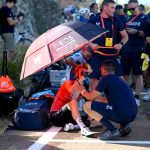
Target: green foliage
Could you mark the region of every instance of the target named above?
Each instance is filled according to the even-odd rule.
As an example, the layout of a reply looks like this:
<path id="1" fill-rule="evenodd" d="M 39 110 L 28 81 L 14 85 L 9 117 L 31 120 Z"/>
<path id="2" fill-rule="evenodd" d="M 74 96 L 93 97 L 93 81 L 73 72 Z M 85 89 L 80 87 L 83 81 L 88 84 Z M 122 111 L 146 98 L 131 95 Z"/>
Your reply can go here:
<path id="1" fill-rule="evenodd" d="M 35 19 L 35 25 L 37 29 L 38 33 L 38 34 L 42 34 L 43 33 L 49 29 L 59 24 L 60 24 L 61 12 L 59 7 L 57 3 L 55 2 L 57 1 L 51 0 L 47 0 L 41 1 L 33 0 L 33 4 L 32 9 L 33 15 Z"/>
<path id="2" fill-rule="evenodd" d="M 8 62 L 8 73 L 11 78 L 16 86 L 22 88 L 25 86 L 20 80 L 20 75 L 23 62 L 26 50 L 27 50 L 27 47 L 25 47 L 22 45 L 18 45 L 15 53 L 15 59 L 10 61 L 9 59 Z M 0 57 L 2 60 L 2 53 L 1 51 Z M 2 63 L 1 61 L 0 68 L 1 70 Z"/>
<path id="3" fill-rule="evenodd" d="M 146 6 L 146 11 L 147 13 L 150 12 L 150 6 Z"/>

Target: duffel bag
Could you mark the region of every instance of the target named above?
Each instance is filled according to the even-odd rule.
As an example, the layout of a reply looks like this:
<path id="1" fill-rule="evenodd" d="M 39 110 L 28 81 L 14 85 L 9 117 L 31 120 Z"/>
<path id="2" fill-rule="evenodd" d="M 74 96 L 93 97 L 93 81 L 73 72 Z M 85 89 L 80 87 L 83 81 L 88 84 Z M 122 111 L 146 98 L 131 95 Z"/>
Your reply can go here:
<path id="1" fill-rule="evenodd" d="M 26 102 L 25 104 L 19 107 L 16 111 L 12 121 L 15 127 L 20 130 L 41 130 L 47 128 L 49 124 L 48 115 L 47 115 L 49 111 L 50 107 L 49 103 L 48 103 L 47 99 L 43 99 L 41 100 L 34 100 Z"/>

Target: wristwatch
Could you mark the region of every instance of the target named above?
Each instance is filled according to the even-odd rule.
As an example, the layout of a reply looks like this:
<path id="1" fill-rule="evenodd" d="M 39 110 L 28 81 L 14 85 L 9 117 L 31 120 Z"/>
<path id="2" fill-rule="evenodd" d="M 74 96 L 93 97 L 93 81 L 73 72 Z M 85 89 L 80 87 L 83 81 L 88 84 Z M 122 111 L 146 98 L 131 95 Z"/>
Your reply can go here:
<path id="1" fill-rule="evenodd" d="M 124 44 L 121 40 L 120 44 L 123 46 L 124 46 Z"/>

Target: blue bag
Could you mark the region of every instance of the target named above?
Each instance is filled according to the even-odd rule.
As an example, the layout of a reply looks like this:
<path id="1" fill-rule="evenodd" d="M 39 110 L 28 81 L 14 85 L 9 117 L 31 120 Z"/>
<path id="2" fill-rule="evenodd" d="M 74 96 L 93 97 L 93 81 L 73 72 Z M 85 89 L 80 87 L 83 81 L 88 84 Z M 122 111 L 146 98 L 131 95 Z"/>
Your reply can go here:
<path id="1" fill-rule="evenodd" d="M 33 94 L 31 98 L 34 99 L 40 98 L 41 97 L 45 95 L 49 95 L 54 96 L 54 92 L 53 94 L 52 90 L 47 90 Z"/>
<path id="2" fill-rule="evenodd" d="M 26 102 L 25 104 L 19 107 L 16 111 L 14 116 L 13 121 L 12 121 L 15 127 L 20 130 L 40 130 L 45 129 L 47 128 L 49 124 L 48 115 L 47 115 L 50 109 L 50 105 L 47 100 L 48 99 L 43 99 L 41 100 L 35 100 Z"/>

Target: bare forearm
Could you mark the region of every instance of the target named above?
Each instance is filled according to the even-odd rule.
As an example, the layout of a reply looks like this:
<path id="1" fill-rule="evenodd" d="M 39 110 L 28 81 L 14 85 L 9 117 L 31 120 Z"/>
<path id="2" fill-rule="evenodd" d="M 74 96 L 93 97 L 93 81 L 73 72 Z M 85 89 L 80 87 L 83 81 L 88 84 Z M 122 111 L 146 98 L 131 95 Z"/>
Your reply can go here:
<path id="1" fill-rule="evenodd" d="M 125 45 L 126 44 L 128 40 L 128 36 L 126 36 L 122 38 L 121 42 Z"/>
<path id="2" fill-rule="evenodd" d="M 150 44 L 150 37 L 147 37 L 146 39 L 148 44 Z"/>
<path id="3" fill-rule="evenodd" d="M 8 24 L 11 26 L 16 25 L 18 23 L 18 19 L 14 19 L 16 20 L 10 20 L 12 21 L 8 20 Z"/>
<path id="4" fill-rule="evenodd" d="M 143 31 L 139 31 L 138 35 L 142 37 L 146 37 L 145 36 Z"/>
<path id="5" fill-rule="evenodd" d="M 92 96 L 92 95 L 87 92 L 84 94 L 84 96 L 87 100 L 92 101 L 96 99 Z"/>
<path id="6" fill-rule="evenodd" d="M 85 90 L 82 90 L 81 93 L 81 95 L 85 98 L 90 101 L 92 101 L 96 99 L 101 95 L 95 91 L 94 92 L 90 92 L 90 93 Z M 94 93 L 95 92 L 97 93 Z"/>

